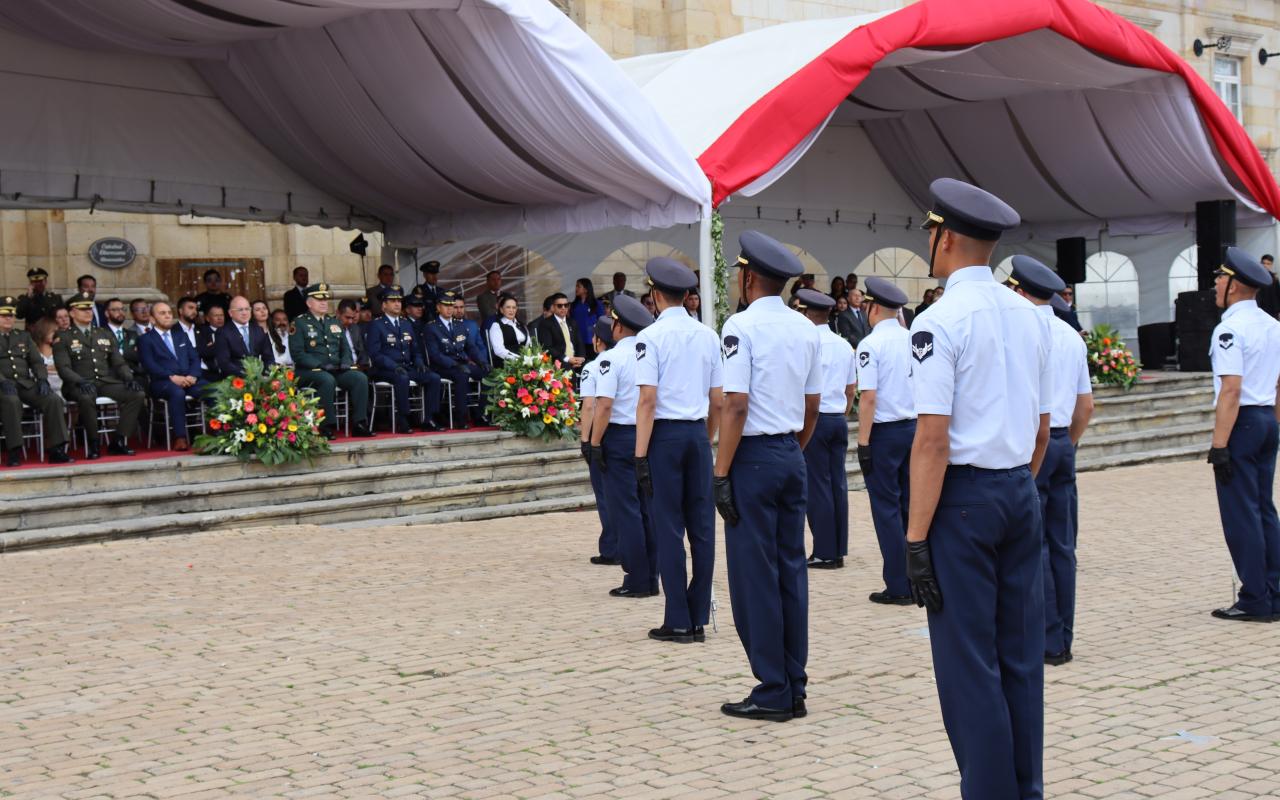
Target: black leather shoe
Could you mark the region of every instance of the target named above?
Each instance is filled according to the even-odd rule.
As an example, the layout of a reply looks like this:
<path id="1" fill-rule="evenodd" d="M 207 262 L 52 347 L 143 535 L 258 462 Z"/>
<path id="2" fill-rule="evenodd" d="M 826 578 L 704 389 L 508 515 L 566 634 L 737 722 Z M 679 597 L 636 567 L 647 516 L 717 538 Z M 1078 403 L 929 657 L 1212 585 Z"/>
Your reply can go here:
<path id="1" fill-rule="evenodd" d="M 693 631 L 693 642 L 705 642 L 706 639 L 704 626 L 694 626 Z"/>
<path id="2" fill-rule="evenodd" d="M 839 569 L 844 567 L 844 560 L 842 557 L 834 559 L 823 559 L 816 556 L 811 556 L 807 561 L 807 567 L 815 569 Z"/>
<path id="3" fill-rule="evenodd" d="M 48 462 L 52 464 L 59 464 L 74 463 L 74 459 L 67 453 L 66 444 L 51 449 L 48 456 Z"/>
<path id="4" fill-rule="evenodd" d="M 604 565 L 615 566 L 621 564 L 620 560 L 606 557 L 602 555 L 598 555 L 590 557 L 590 563 L 596 565 Z"/>
<path id="5" fill-rule="evenodd" d="M 135 451 L 127 445 L 125 441 L 121 439 L 113 439 L 108 447 L 108 452 L 113 455 L 130 456 L 134 455 Z"/>
<path id="6" fill-rule="evenodd" d="M 96 460 L 101 457 L 100 448 L 97 444 L 92 444 L 87 447 L 86 452 L 87 460 Z"/>
<path id="7" fill-rule="evenodd" d="M 659 593 L 656 591 L 644 592 L 631 589 L 624 586 L 620 586 L 610 590 L 609 594 L 614 597 L 633 598 L 643 598 L 655 596 Z"/>
<path id="8" fill-rule="evenodd" d="M 869 600 L 874 603 L 889 605 L 895 605 L 908 606 L 913 605 L 913 601 L 909 595 L 902 596 L 892 595 L 884 591 L 874 592 L 869 595 Z"/>
<path id="9" fill-rule="evenodd" d="M 1071 656 L 1069 652 L 1064 650 L 1063 652 L 1045 654 L 1044 659 L 1044 664 L 1051 666 L 1061 666 L 1071 661 Z"/>
<path id="10" fill-rule="evenodd" d="M 7 451 L 6 460 L 6 466 L 13 467 L 21 466 L 22 460 L 22 448 L 12 448 Z"/>
<path id="11" fill-rule="evenodd" d="M 321 435 L 323 435 L 326 440 L 332 441 L 337 438 L 336 428 L 332 427 L 322 427 L 320 430 Z"/>
<path id="12" fill-rule="evenodd" d="M 766 708 L 755 704 L 749 697 L 738 703 L 726 703 L 721 706 L 722 713 L 729 716 L 747 719 L 780 722 L 790 721 L 794 716 L 793 710 L 789 708 L 783 709 Z"/>
<path id="13" fill-rule="evenodd" d="M 661 627 L 649 630 L 648 637 L 655 640 L 662 641 L 680 643 L 692 643 L 695 641 L 693 629 L 688 629 L 670 628 L 665 625 Z"/>
<path id="14" fill-rule="evenodd" d="M 421 431 L 428 432 L 434 432 L 440 430 L 440 428 L 433 420 L 428 417 L 421 417 L 413 422 L 414 427 Z"/>
<path id="15" fill-rule="evenodd" d="M 366 424 L 358 424 L 353 427 L 352 431 L 353 437 L 358 437 L 367 438 L 377 436 Z"/>
<path id="16" fill-rule="evenodd" d="M 1270 614 L 1263 614 L 1259 615 L 1247 613 L 1235 606 L 1217 609 L 1210 613 L 1216 618 L 1227 620 L 1251 622 L 1271 622 L 1274 616 Z"/>
<path id="17" fill-rule="evenodd" d="M 805 702 L 805 698 L 797 698 L 793 700 L 792 713 L 793 718 L 802 718 L 807 716 L 807 710 Z"/>

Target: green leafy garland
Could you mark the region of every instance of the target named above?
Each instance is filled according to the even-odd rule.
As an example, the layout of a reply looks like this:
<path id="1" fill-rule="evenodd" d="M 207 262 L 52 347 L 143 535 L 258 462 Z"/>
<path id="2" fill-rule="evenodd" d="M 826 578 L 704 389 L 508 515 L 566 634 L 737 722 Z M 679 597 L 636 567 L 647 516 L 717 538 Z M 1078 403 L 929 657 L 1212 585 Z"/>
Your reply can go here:
<path id="1" fill-rule="evenodd" d="M 723 251 L 724 221 L 717 209 L 712 211 L 711 234 L 714 265 L 713 275 L 714 283 L 714 308 L 716 323 L 716 330 L 719 331 L 730 314 L 728 298 L 728 268 Z"/>

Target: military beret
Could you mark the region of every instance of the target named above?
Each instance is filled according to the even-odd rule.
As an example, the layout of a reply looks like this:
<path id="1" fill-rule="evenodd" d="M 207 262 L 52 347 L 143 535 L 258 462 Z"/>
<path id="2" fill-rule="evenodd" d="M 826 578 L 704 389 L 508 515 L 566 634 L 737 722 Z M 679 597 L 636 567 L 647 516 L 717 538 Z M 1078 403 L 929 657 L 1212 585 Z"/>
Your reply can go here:
<path id="1" fill-rule="evenodd" d="M 29 281 L 47 280 L 48 274 L 44 268 L 37 267 L 29 269 L 25 274 Z"/>
<path id="2" fill-rule="evenodd" d="M 1220 266 L 1217 272 L 1230 276 L 1244 284 L 1256 288 L 1262 288 L 1272 285 L 1272 274 L 1256 260 L 1240 248 L 1232 246 L 1227 248 L 1223 265 Z"/>
<path id="3" fill-rule="evenodd" d="M 11 316 L 16 314 L 16 299 L 11 296 L 0 297 L 0 316 Z"/>
<path id="4" fill-rule="evenodd" d="M 797 277 L 803 273 L 803 267 L 798 258 L 784 245 L 771 237 L 758 231 L 748 230 L 739 237 L 740 253 L 737 264 L 777 279 L 785 280 Z"/>
<path id="5" fill-rule="evenodd" d="M 328 284 L 324 282 L 320 282 L 309 285 L 306 290 L 306 295 L 308 298 L 323 299 L 330 299 L 332 295 Z"/>
<path id="6" fill-rule="evenodd" d="M 648 261 L 645 268 L 646 277 L 648 285 L 670 292 L 681 292 L 693 290 L 697 284 L 697 277 L 693 271 L 683 264 L 671 258 L 663 257 L 656 257 Z"/>
<path id="7" fill-rule="evenodd" d="M 388 300 L 403 300 L 404 298 L 402 287 L 398 285 L 392 285 L 381 290 L 379 294 L 379 299 L 382 303 Z"/>
<path id="8" fill-rule="evenodd" d="M 429 274 L 438 274 L 440 271 L 440 262 L 436 260 L 431 260 L 424 263 L 420 267 L 420 271 Z"/>
<path id="9" fill-rule="evenodd" d="M 94 295 L 83 292 L 77 292 L 66 301 L 67 308 L 93 308 L 95 303 Z"/>
<path id="10" fill-rule="evenodd" d="M 933 210 L 927 213 L 925 221 L 921 227 L 926 229 L 941 225 L 959 234 L 983 241 L 997 241 L 1003 232 L 1017 227 L 1022 220 L 1017 212 L 1001 199 L 986 191 L 970 184 L 950 178 L 941 178 L 931 182 L 930 191 L 933 201 Z"/>
<path id="11" fill-rule="evenodd" d="M 447 290 L 440 293 L 437 298 L 437 304 L 452 304 L 461 298 L 454 290 Z"/>
<path id="12" fill-rule="evenodd" d="M 908 303 L 908 295 L 888 279 L 870 275 L 863 283 L 863 294 L 865 299 L 887 308 L 892 309 L 900 308 Z"/>
<path id="13" fill-rule="evenodd" d="M 1026 255 L 1015 255 L 1012 260 L 1012 268 L 1009 280 L 1011 284 L 1040 299 L 1047 300 L 1065 288 L 1065 282 L 1048 267 L 1036 259 Z"/>
<path id="14" fill-rule="evenodd" d="M 601 317 L 596 321 L 593 332 L 595 338 L 600 340 L 611 347 L 614 343 L 612 332 L 612 317 Z"/>
<path id="15" fill-rule="evenodd" d="M 642 330 L 653 322 L 654 318 L 643 305 L 640 301 L 630 296 L 618 294 L 614 298 L 612 308 L 610 312 L 611 316 L 626 327 L 637 332 Z"/>
<path id="16" fill-rule="evenodd" d="M 796 292 L 795 297 L 797 302 L 796 308 L 803 310 L 807 309 L 828 310 L 834 307 L 836 301 L 832 297 L 816 290 L 807 288 L 801 288 Z"/>

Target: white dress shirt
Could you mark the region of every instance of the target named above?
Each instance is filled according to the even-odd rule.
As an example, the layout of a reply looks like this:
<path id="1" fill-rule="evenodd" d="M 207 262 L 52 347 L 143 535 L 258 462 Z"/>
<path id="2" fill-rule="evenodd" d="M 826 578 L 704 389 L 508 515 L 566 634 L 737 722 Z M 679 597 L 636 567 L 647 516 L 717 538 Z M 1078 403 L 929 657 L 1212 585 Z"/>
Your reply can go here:
<path id="1" fill-rule="evenodd" d="M 731 316 L 725 323 L 722 330 L 724 393 L 748 393 L 748 410 L 743 436 L 796 433 L 803 429 L 806 395 L 819 395 L 822 390 L 819 329 L 804 316 L 787 307 L 780 296 L 767 296 L 756 300 L 744 310 Z"/>
<path id="2" fill-rule="evenodd" d="M 1033 304 L 996 282 L 988 265 L 959 268 L 949 277 L 943 298 L 932 305 L 927 315 L 917 315 L 910 331 L 913 366 L 912 386 L 917 414 L 949 415 L 950 463 L 989 469 L 1009 469 L 1031 463 L 1041 414 L 1049 413 L 1052 394 L 1052 372 L 1049 361 L 1051 339 L 1048 320 Z"/>
<path id="3" fill-rule="evenodd" d="M 654 419 L 677 420 L 705 420 L 708 414 L 710 390 L 724 385 L 719 340 L 713 330 L 687 314 L 681 306 L 664 309 L 655 322 L 636 335 L 637 385 L 658 387 Z"/>
<path id="4" fill-rule="evenodd" d="M 1213 331 L 1210 353 L 1214 377 L 1215 407 L 1221 387 L 1221 377 L 1225 375 L 1242 375 L 1240 406 L 1270 406 L 1275 404 L 1277 379 L 1280 374 L 1280 323 L 1260 309 L 1255 300 L 1237 301 L 1224 311 L 1220 322 Z"/>
<path id="5" fill-rule="evenodd" d="M 584 364 L 581 370 L 579 378 L 579 389 L 578 396 L 581 398 L 592 397 L 596 397 L 596 388 L 595 367 L 598 361 L 591 361 Z M 605 355 L 603 352 L 597 359 L 601 358 Z"/>
<path id="6" fill-rule="evenodd" d="M 848 342 L 824 324 L 815 326 L 818 332 L 820 348 L 819 353 L 822 386 L 819 411 L 823 413 L 844 415 L 847 407 L 846 389 L 857 382 L 856 358 L 854 349 Z"/>
<path id="7" fill-rule="evenodd" d="M 1049 320 L 1051 339 L 1051 354 L 1050 361 L 1053 372 L 1050 408 L 1050 428 L 1070 427 L 1078 395 L 1092 394 L 1092 385 L 1089 373 L 1087 347 L 1081 335 L 1068 324 L 1055 315 L 1051 306 L 1046 304 L 1037 307 Z"/>
<path id="8" fill-rule="evenodd" d="M 916 418 L 911 382 L 912 358 L 910 344 L 911 333 L 899 324 L 896 318 L 880 321 L 859 344 L 857 351 L 858 386 L 861 391 L 875 390 L 876 394 L 873 423 L 883 423 Z"/>
<path id="9" fill-rule="evenodd" d="M 488 337 L 491 351 L 500 358 L 506 359 L 518 357 L 519 353 L 508 350 L 505 346 L 505 342 L 502 331 L 499 325 L 506 325 L 513 329 L 518 344 L 524 345 L 528 338 L 513 321 L 502 316 L 489 327 Z"/>
<path id="10" fill-rule="evenodd" d="M 614 347 L 599 356 L 596 360 L 595 397 L 610 398 L 613 402 L 609 424 L 632 425 L 636 424 L 636 412 L 638 401 L 638 387 L 636 383 L 636 337 L 628 336 L 615 343 Z"/>

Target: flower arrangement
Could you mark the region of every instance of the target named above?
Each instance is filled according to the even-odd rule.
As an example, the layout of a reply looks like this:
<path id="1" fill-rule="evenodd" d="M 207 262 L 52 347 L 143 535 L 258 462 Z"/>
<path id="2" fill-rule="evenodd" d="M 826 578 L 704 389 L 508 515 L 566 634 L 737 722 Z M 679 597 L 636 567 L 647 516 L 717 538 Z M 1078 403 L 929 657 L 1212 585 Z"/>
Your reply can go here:
<path id="1" fill-rule="evenodd" d="M 1087 344 L 1089 368 L 1092 381 L 1095 385 L 1117 385 L 1127 390 L 1137 382 L 1141 368 L 1114 328 L 1108 325 L 1100 325 L 1083 335 Z"/>
<path id="2" fill-rule="evenodd" d="M 261 359 L 250 357 L 243 360 L 244 377 L 228 377 L 208 389 L 212 401 L 207 410 L 207 432 L 195 438 L 194 447 L 199 453 L 235 455 L 242 461 L 256 456 L 265 464 L 271 465 L 308 459 L 329 450 L 328 442 L 318 429 L 324 414 L 313 391 L 298 389 L 293 369 L 277 366 L 265 371 Z"/>
<path id="3" fill-rule="evenodd" d="M 520 350 L 518 357 L 506 360 L 482 381 L 488 389 L 487 418 L 501 429 L 546 441 L 577 438 L 578 405 L 573 386 L 573 373 L 531 343 Z"/>

